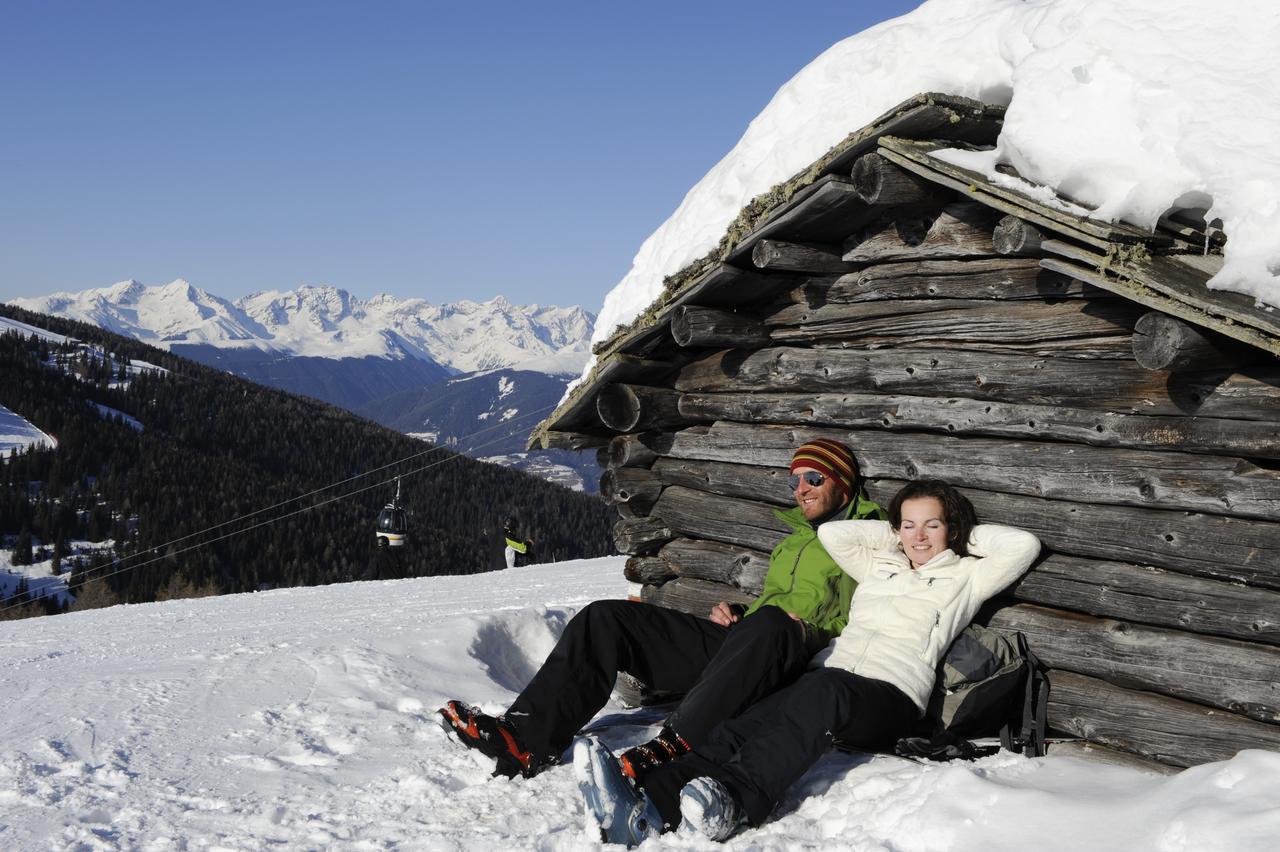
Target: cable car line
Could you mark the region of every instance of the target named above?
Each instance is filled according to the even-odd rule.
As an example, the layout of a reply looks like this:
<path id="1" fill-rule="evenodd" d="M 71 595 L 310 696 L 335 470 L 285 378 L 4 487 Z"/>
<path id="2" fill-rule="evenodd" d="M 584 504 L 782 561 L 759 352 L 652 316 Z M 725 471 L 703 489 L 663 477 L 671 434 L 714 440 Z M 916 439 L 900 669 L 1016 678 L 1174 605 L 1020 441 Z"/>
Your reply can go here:
<path id="1" fill-rule="evenodd" d="M 378 482 L 227 533 L 141 562 L 132 561 L 149 552 L 155 553 L 187 540 L 248 519 L 340 486 L 447 448 L 435 444 L 422 452 L 411 455 L 268 506 L 148 548 L 144 551 L 137 552 L 114 559 L 111 563 L 99 569 L 112 568 L 116 569 L 104 574 L 89 570 L 82 573 L 83 582 L 93 579 L 106 579 L 199 549 L 206 546 L 301 514 L 305 512 L 379 488 L 397 480 L 402 476 L 411 476 L 458 458 L 471 458 L 458 451 L 449 456 Z M 495 424 L 472 433 L 472 437 L 551 411 L 556 405 L 550 405 Z M 35 602 L 32 600 L 0 607 L 0 614 Z M 500 441 L 500 437 L 472 447 L 473 452 Z"/>
<path id="2" fill-rule="evenodd" d="M 160 555 L 144 561 L 120 567 L 109 573 L 88 577 L 86 571 L 86 579 L 105 579 L 175 557 L 262 527 L 266 526 L 383 486 L 392 480 L 381 481 L 295 510 L 219 536 L 194 544 L 171 553 Z M 412 475 L 461 457 L 461 453 L 407 472 L 402 475 Z M 0 614 L 13 606 L 21 606 L 26 604 L 16 604 L 0 610 Z M 155 551 L 159 547 L 147 549 Z"/>

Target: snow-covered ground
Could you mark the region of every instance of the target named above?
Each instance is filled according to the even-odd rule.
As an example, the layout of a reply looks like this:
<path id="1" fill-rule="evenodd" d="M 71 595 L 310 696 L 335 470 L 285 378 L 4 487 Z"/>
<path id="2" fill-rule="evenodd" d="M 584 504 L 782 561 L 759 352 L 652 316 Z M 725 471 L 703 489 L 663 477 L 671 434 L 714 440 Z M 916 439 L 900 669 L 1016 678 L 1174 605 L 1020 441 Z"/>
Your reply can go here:
<path id="1" fill-rule="evenodd" d="M 14 449 L 23 451 L 32 446 L 43 448 L 56 448 L 57 443 L 56 439 L 44 432 L 21 416 L 0 404 L 0 461 L 7 458 Z"/>
<path id="2" fill-rule="evenodd" d="M 8 597 L 16 592 L 24 578 L 32 600 L 43 596 L 57 599 L 59 603 L 71 603 L 74 599 L 68 588 L 71 569 L 71 558 L 105 552 L 110 553 L 114 543 L 110 540 L 97 543 L 78 541 L 70 541 L 68 557 L 64 559 L 61 574 L 52 574 L 52 547 L 39 549 L 47 552 L 48 558 L 42 558 L 25 565 L 14 565 L 12 561 L 13 550 L 0 550 L 0 599 Z"/>
<path id="3" fill-rule="evenodd" d="M 434 708 L 454 696 L 502 710 L 548 651 L 567 618 L 588 600 L 625 594 L 621 557 L 520 568 L 496 574 L 339 585 L 105 609 L 0 625 L 0 849 L 420 849 L 443 850 L 591 849 L 571 768 L 564 765 L 532 780 L 491 779 L 486 762 L 447 739 L 434 720 Z M 1274 791 L 1280 783 L 1280 754 L 1249 750 L 1230 760 L 1168 777 L 1062 757 L 1031 760 L 1003 754 L 966 764 L 925 766 L 885 756 L 830 755 L 802 780 L 771 823 L 730 840 L 726 849 L 842 848 L 872 850 L 1270 850 L 1280 834 Z M 610 728 L 605 741 L 618 748 L 649 736 L 648 718 Z M 712 848 L 672 834 L 649 843 L 646 848 Z"/>
<path id="4" fill-rule="evenodd" d="M 143 424 L 135 418 L 126 413 L 102 404 L 90 402 L 96 409 L 103 418 L 109 420 L 118 419 L 124 424 L 132 428 L 136 431 L 142 432 L 146 429 Z"/>

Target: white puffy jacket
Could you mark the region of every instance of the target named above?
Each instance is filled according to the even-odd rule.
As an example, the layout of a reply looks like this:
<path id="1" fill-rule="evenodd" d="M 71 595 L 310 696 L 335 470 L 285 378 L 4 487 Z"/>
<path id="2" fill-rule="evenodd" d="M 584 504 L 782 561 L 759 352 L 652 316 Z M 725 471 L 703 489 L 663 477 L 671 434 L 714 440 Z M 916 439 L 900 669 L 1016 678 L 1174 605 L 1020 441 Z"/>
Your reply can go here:
<path id="1" fill-rule="evenodd" d="M 835 667 L 893 684 L 903 691 L 923 712 L 933 687 L 937 665 L 956 635 L 967 626 L 982 604 L 1026 572 L 1041 548 L 1037 537 L 1024 531 L 991 523 L 974 527 L 968 546 L 970 556 L 960 557 L 948 549 L 917 569 L 913 569 L 889 523 L 880 520 L 856 520 L 828 522 L 818 528 L 818 537 L 835 562 L 859 584 L 853 596 L 848 624 L 842 633 L 815 657 L 810 666 Z"/>

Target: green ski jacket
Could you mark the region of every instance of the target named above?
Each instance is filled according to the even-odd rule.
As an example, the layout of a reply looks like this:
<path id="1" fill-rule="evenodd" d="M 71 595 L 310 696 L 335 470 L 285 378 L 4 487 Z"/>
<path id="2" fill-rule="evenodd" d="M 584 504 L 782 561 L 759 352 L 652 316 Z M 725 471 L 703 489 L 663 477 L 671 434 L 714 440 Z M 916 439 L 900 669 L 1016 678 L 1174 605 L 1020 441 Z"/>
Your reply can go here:
<path id="1" fill-rule="evenodd" d="M 775 515 L 794 530 L 773 549 L 761 596 L 746 610 L 748 615 L 765 605 L 776 606 L 797 616 L 815 628 L 825 643 L 839 635 L 847 624 L 850 602 L 857 583 L 840 569 L 818 540 L 816 531 L 798 507 L 776 511 Z M 859 494 L 836 519 L 887 519 L 887 513 L 876 503 Z"/>

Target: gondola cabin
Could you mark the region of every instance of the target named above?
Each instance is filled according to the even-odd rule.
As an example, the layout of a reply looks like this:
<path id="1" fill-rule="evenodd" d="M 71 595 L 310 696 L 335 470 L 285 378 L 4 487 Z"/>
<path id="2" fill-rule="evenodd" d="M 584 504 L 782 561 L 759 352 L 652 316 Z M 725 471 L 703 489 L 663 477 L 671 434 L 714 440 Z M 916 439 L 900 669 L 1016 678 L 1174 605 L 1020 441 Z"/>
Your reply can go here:
<path id="1" fill-rule="evenodd" d="M 376 524 L 376 541 L 379 548 L 404 546 L 408 540 L 408 513 L 400 506 L 400 492 L 399 477 L 396 481 L 396 496 L 380 511 Z"/>

